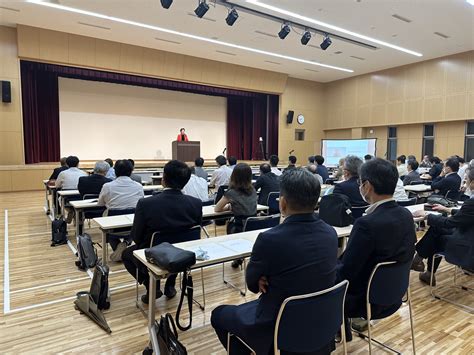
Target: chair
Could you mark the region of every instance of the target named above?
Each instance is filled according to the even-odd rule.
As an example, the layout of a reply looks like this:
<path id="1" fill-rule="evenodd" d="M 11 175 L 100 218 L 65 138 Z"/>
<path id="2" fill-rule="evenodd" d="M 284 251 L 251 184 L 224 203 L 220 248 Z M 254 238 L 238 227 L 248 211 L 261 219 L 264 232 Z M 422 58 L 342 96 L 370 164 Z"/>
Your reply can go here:
<path id="1" fill-rule="evenodd" d="M 402 264 L 395 261 L 382 262 L 377 264 L 371 274 L 368 284 L 366 295 L 366 307 L 368 327 L 368 337 L 358 331 L 359 336 L 368 340 L 369 346 L 369 354 L 372 354 L 372 341 L 387 349 L 399 354 L 399 352 L 380 342 L 372 338 L 370 321 L 373 319 L 381 319 L 386 318 L 395 313 L 400 307 L 403 301 L 404 294 L 406 297 L 406 301 L 408 304 L 411 330 L 412 346 L 413 354 L 416 354 L 415 348 L 414 327 L 411 304 L 411 295 L 409 281 L 410 271 L 412 259 L 407 262 Z M 372 316 L 371 311 L 371 304 L 380 305 L 394 305 L 399 304 L 399 306 L 389 309 L 385 312 Z"/>
<path id="2" fill-rule="evenodd" d="M 94 218 L 101 217 L 105 211 L 105 207 L 97 207 L 97 208 L 85 210 L 84 213 L 84 219 L 88 221 L 88 225 L 90 229 L 90 221 Z M 100 196 L 97 194 L 86 194 L 83 196 L 83 200 L 92 199 L 96 199 Z"/>
<path id="3" fill-rule="evenodd" d="M 417 181 L 411 181 L 409 185 L 419 185 L 424 184 L 424 181 L 420 180 L 415 180 Z"/>
<path id="4" fill-rule="evenodd" d="M 214 222 L 210 221 L 204 221 L 201 225 L 202 230 L 203 230 L 206 235 L 207 238 L 211 237 L 210 236 L 206 228 L 206 226 L 210 225 Z M 214 204 L 214 200 L 212 199 L 210 199 L 210 200 L 202 202 L 202 206 L 211 206 Z M 216 229 L 215 227 L 215 236 L 217 236 Z"/>
<path id="5" fill-rule="evenodd" d="M 130 214 L 134 214 L 135 212 L 135 208 L 132 208 L 128 209 L 106 209 L 103 213 L 103 217 L 110 216 L 125 215 Z M 119 228 L 121 229 L 114 230 L 110 233 L 107 233 L 107 241 L 109 237 L 117 238 L 128 238 L 130 235 L 130 228 Z M 107 248 L 107 244 L 102 247 Z"/>
<path id="6" fill-rule="evenodd" d="M 268 214 L 275 214 L 280 213 L 279 205 L 279 201 L 277 201 L 277 198 L 279 198 L 280 194 L 279 192 L 270 192 L 267 199 L 267 205 L 269 208 Z"/>
<path id="7" fill-rule="evenodd" d="M 448 190 L 445 196 L 445 198 L 449 199 L 453 201 L 458 201 L 461 193 L 460 192 L 459 190 Z"/>
<path id="8" fill-rule="evenodd" d="M 274 354 L 280 354 L 281 351 L 295 353 L 309 353 L 320 349 L 334 339 L 336 333 L 340 328 L 344 352 L 347 355 L 344 321 L 344 308 L 345 298 L 349 282 L 345 280 L 330 288 L 320 291 L 304 295 L 293 296 L 285 299 L 280 308 L 276 322 L 274 333 Z M 231 338 L 234 337 L 243 344 L 251 351 L 255 353 L 250 347 L 238 337 L 228 332 L 227 354 L 230 353 Z"/>
<path id="9" fill-rule="evenodd" d="M 214 200 L 214 204 L 217 204 L 222 197 L 223 197 L 225 192 L 228 190 L 229 186 L 227 185 L 221 185 L 218 189 Z M 224 218 L 222 219 L 215 219 L 214 222 L 215 226 L 220 225 L 225 225 L 227 219 L 230 219 L 228 218 Z M 215 227 L 215 229 L 215 236 L 217 232 Z"/>
<path id="10" fill-rule="evenodd" d="M 403 206 L 404 207 L 409 206 L 416 205 L 417 201 L 417 197 L 413 197 L 405 200 L 398 200 L 397 203 L 399 206 Z"/>

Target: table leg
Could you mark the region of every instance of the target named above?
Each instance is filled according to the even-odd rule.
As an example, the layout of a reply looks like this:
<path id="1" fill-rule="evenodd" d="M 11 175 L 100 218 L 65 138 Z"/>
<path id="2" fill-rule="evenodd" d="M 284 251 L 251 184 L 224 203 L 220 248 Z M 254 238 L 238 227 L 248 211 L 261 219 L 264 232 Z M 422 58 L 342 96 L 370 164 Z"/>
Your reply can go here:
<path id="1" fill-rule="evenodd" d="M 103 265 L 107 265 L 107 246 L 108 248 L 107 241 L 107 233 L 103 230 L 101 230 L 102 234 L 102 261 Z"/>
<path id="2" fill-rule="evenodd" d="M 75 226 L 76 240 L 80 234 L 80 224 L 82 219 L 81 216 L 82 210 L 80 209 L 75 209 Z"/>
<path id="3" fill-rule="evenodd" d="M 156 333 L 155 324 L 155 313 L 156 283 L 156 278 L 153 273 L 149 272 L 149 293 L 148 326 L 151 344 L 156 355 L 160 353 L 159 348 L 158 341 Z"/>
<path id="4" fill-rule="evenodd" d="M 46 214 L 49 215 L 50 213 L 50 205 L 48 191 L 49 190 L 47 184 L 45 184 L 45 200 L 46 210 Z"/>

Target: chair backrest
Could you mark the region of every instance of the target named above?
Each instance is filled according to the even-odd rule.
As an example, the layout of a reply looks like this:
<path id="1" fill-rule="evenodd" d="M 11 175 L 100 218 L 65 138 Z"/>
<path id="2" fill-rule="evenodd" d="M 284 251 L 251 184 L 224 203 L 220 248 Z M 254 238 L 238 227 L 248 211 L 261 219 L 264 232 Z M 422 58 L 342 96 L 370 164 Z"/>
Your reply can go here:
<path id="1" fill-rule="evenodd" d="M 270 192 L 268 195 L 267 201 L 267 205 L 269 208 L 269 213 L 271 214 L 280 213 L 279 205 L 279 201 L 277 201 L 277 198 L 279 198 L 280 194 L 279 192 Z"/>
<path id="2" fill-rule="evenodd" d="M 420 180 L 415 180 L 417 181 L 411 181 L 409 185 L 419 185 L 424 184 L 424 181 Z"/>
<path id="3" fill-rule="evenodd" d="M 163 242 L 167 242 L 171 244 L 185 242 L 195 240 L 200 240 L 201 226 L 195 226 L 186 230 L 167 232 L 154 232 L 151 239 L 150 248 Z"/>
<path id="4" fill-rule="evenodd" d="M 400 206 L 409 206 L 416 205 L 417 201 L 417 197 L 413 197 L 406 200 L 398 200 L 397 203 Z"/>
<path id="5" fill-rule="evenodd" d="M 460 194 L 459 190 L 450 190 L 446 192 L 445 198 L 455 201 L 457 201 L 459 198 Z"/>
<path id="6" fill-rule="evenodd" d="M 289 297 L 282 304 L 276 322 L 274 334 L 274 340 L 275 354 L 278 354 L 280 350 L 287 352 L 302 353 L 309 353 L 320 349 L 334 339 L 334 336 L 341 326 L 343 322 L 345 297 L 349 283 L 346 279 L 338 284 L 325 290 L 309 294 Z"/>
<path id="7" fill-rule="evenodd" d="M 221 185 L 218 189 L 218 190 L 215 197 L 214 204 L 217 204 L 219 201 L 223 196 L 225 192 L 229 187 L 228 185 Z"/>
<path id="8" fill-rule="evenodd" d="M 280 223 L 280 217 L 279 213 L 274 215 L 264 216 L 253 217 L 249 217 L 244 221 L 243 230 L 244 232 L 249 231 L 262 229 L 275 227 L 276 226 Z"/>
<path id="9" fill-rule="evenodd" d="M 83 196 L 83 200 L 90 199 L 95 199 L 99 197 L 99 195 L 97 194 L 84 194 Z"/>
<path id="10" fill-rule="evenodd" d="M 411 258 L 408 262 L 402 263 L 394 261 L 383 262 L 376 265 L 369 279 L 366 297 L 369 303 L 380 305 L 393 305 L 401 302 L 409 286 L 409 278 L 412 261 Z"/>
<path id="11" fill-rule="evenodd" d="M 130 208 L 132 209 L 106 209 L 104 212 L 104 216 L 113 216 L 130 214 L 134 214 L 135 212 L 135 208 Z"/>

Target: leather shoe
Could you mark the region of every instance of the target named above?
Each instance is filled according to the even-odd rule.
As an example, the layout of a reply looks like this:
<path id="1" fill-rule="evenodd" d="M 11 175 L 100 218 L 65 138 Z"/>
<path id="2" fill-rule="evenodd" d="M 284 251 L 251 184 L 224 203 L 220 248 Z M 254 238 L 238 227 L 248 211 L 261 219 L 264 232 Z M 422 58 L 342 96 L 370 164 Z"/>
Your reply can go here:
<path id="1" fill-rule="evenodd" d="M 166 286 L 164 292 L 165 296 L 169 299 L 174 298 L 176 296 L 177 292 L 174 286 Z"/>
<path id="2" fill-rule="evenodd" d="M 243 261 L 243 259 L 236 259 L 238 260 L 234 260 L 231 265 L 233 269 L 234 268 L 238 268 L 242 265 Z"/>
<path id="3" fill-rule="evenodd" d="M 415 271 L 422 272 L 426 271 L 425 270 L 425 265 L 422 258 L 417 254 L 416 254 L 412 262 L 411 269 Z"/>
<path id="4" fill-rule="evenodd" d="M 431 276 L 431 272 L 427 271 L 426 272 L 420 273 L 419 276 L 419 280 L 428 285 L 430 285 Z M 433 286 L 436 286 L 436 280 L 434 274 L 433 277 Z"/>
<path id="5" fill-rule="evenodd" d="M 147 290 L 146 294 L 142 295 L 141 298 L 142 303 L 147 305 L 149 302 L 149 294 Z M 160 298 L 163 294 L 161 290 L 157 290 L 155 299 L 156 299 Z"/>

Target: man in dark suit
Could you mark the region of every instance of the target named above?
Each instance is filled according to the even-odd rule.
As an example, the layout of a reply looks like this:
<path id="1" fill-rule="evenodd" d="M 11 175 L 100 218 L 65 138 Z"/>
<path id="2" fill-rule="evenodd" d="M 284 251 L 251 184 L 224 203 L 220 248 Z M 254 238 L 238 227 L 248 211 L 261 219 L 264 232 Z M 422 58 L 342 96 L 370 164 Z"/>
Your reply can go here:
<path id="1" fill-rule="evenodd" d="M 449 198 L 456 199 L 461 186 L 461 178 L 458 174 L 459 166 L 459 160 L 455 157 L 450 157 L 445 163 L 443 169 L 438 177 L 434 178 L 431 185 L 433 190 L 438 194 Z"/>
<path id="2" fill-rule="evenodd" d="M 437 253 L 446 251 L 447 255 L 459 265 L 470 269 L 474 268 L 474 194 L 470 199 L 465 201 L 460 209 L 457 210 L 439 205 L 434 205 L 433 210 L 452 214 L 449 218 L 442 215 L 427 214 L 425 211 L 417 211 L 413 214 L 418 217 L 425 217 L 430 227 L 421 240 L 417 243 L 416 248 L 417 254 L 414 259 L 412 267 L 415 271 L 420 271 L 419 279 L 426 284 L 430 283 L 433 259 L 433 255 Z M 474 169 L 470 169 L 467 173 L 466 185 L 470 187 L 471 191 L 474 190 Z M 441 259 L 437 258 L 434 262 L 434 267 L 433 271 L 436 272 Z M 424 272 L 424 264 L 422 258 L 428 258 L 428 270 Z M 433 274 L 433 284 L 437 284 Z"/>
<path id="3" fill-rule="evenodd" d="M 321 176 L 323 180 L 323 184 L 324 183 L 329 179 L 329 174 L 326 166 L 323 165 L 325 160 L 323 156 L 319 155 L 316 155 L 315 157 L 315 161 L 317 164 L 317 174 Z"/>
<path id="4" fill-rule="evenodd" d="M 138 249 L 149 248 L 151 240 L 152 234 L 157 231 L 166 233 L 170 233 L 188 230 L 192 227 L 201 224 L 202 218 L 202 203 L 199 199 L 183 194 L 181 191 L 189 180 L 191 175 L 191 169 L 184 163 L 176 160 L 172 160 L 165 165 L 163 175 L 162 184 L 164 188 L 163 192 L 152 197 L 139 200 L 136 207 L 131 236 L 136 244 L 129 247 L 123 252 L 122 257 L 123 262 L 126 268 L 133 277 L 136 277 L 136 271 L 138 267 L 138 282 L 145 285 L 147 293 L 141 297 L 142 302 L 148 304 L 148 291 L 149 277 L 146 269 L 133 255 L 133 251 Z M 169 298 L 173 298 L 176 294 L 175 285 L 176 275 L 170 275 L 165 283 L 164 294 Z M 157 283 L 157 298 L 161 297 L 162 293 L 160 289 L 160 284 Z"/>
<path id="5" fill-rule="evenodd" d="M 94 168 L 93 174 L 88 176 L 84 176 L 79 178 L 78 187 L 79 192 L 82 199 L 86 194 L 99 195 L 103 185 L 108 182 L 111 182 L 112 180 L 105 177 L 110 167 L 108 163 L 104 161 L 97 161 Z"/>
<path id="6" fill-rule="evenodd" d="M 288 167 L 285 169 L 291 169 L 296 168 L 296 165 L 297 157 L 293 155 L 290 155 L 288 159 L 289 163 Z"/>
<path id="7" fill-rule="evenodd" d="M 255 293 L 261 292 L 259 299 L 237 306 L 229 305 L 217 307 L 211 314 L 211 323 L 223 346 L 227 348 L 227 336 L 228 332 L 238 336 L 259 354 L 268 354 L 272 347 L 274 327 L 279 309 L 284 299 L 291 296 L 305 294 L 325 289 L 334 285 L 337 248 L 337 235 L 334 229 L 321 220 L 314 212 L 320 193 L 320 186 L 316 178 L 305 169 L 297 168 L 288 170 L 282 175 L 280 185 L 280 210 L 285 219 L 283 223 L 259 235 L 254 245 L 251 258 L 246 271 L 246 280 L 249 290 Z M 231 354 L 250 354 L 249 350 L 237 341 L 231 341 Z M 334 342 L 332 341 L 320 350 L 326 354 L 334 349 Z"/>
<path id="8" fill-rule="evenodd" d="M 271 168 L 268 163 L 264 163 L 260 165 L 260 176 L 257 180 L 255 184 L 255 190 L 260 190 L 258 201 L 259 204 L 266 205 L 268 200 L 268 196 L 270 192 L 279 192 L 279 178 L 275 174 L 271 172 Z"/>
<path id="9" fill-rule="evenodd" d="M 352 229 L 347 247 L 338 265 L 337 276 L 338 281 L 346 279 L 350 282 L 346 298 L 345 315 L 349 318 L 361 317 L 366 315 L 366 294 L 369 278 L 376 264 L 387 261 L 408 262 L 413 259 L 415 249 L 416 237 L 412 214 L 406 208 L 399 206 L 393 198 L 393 194 L 398 181 L 398 169 L 391 163 L 378 157 L 362 165 L 360 169 L 360 193 L 371 206 L 366 210 L 366 215 L 356 220 Z M 399 309 L 400 304 L 393 305 L 372 305 L 372 313 L 375 317 L 382 312 Z M 346 322 L 347 331 L 346 335 L 348 340 L 351 340 L 350 323 Z"/>
<path id="10" fill-rule="evenodd" d="M 420 175 L 417 171 L 417 170 L 419 166 L 418 162 L 415 160 L 408 160 L 407 164 L 407 168 L 408 174 L 404 177 L 403 181 L 403 185 L 410 185 L 412 181 L 413 182 L 416 182 L 421 181 Z"/>
<path id="11" fill-rule="evenodd" d="M 51 181 L 52 181 L 56 180 L 61 172 L 68 169 L 68 167 L 66 161 L 67 157 L 62 157 L 60 160 L 60 167 L 54 169 L 49 179 Z"/>
<path id="12" fill-rule="evenodd" d="M 357 181 L 359 176 L 359 169 L 363 163 L 361 159 L 356 156 L 350 155 L 345 158 L 343 167 L 343 171 L 344 181 L 335 185 L 333 193 L 346 195 L 348 197 L 352 207 L 358 207 L 367 206 L 367 202 L 363 200 L 359 190 L 359 185 Z M 364 211 L 363 209 L 354 209 L 352 212 L 354 218 L 358 218 L 361 217 Z"/>

